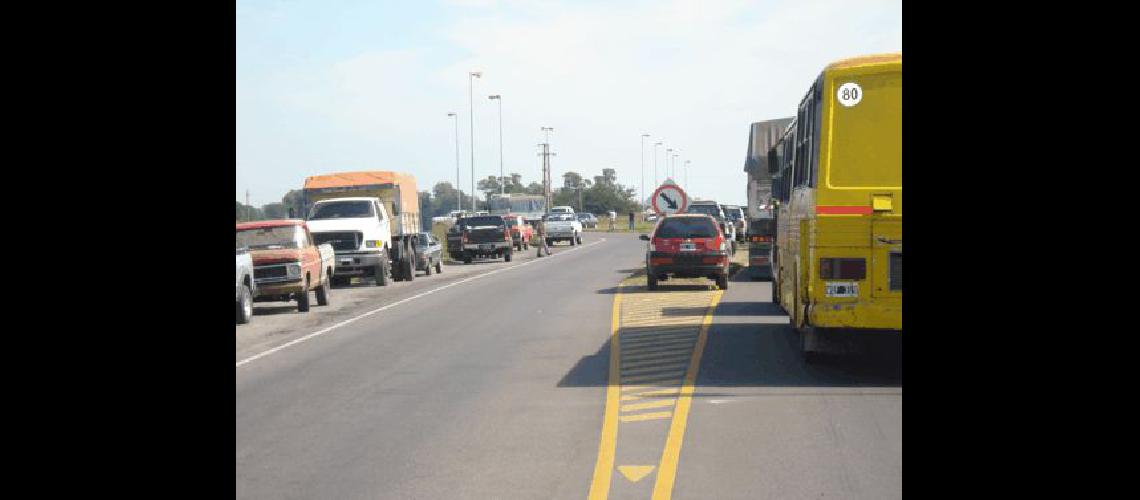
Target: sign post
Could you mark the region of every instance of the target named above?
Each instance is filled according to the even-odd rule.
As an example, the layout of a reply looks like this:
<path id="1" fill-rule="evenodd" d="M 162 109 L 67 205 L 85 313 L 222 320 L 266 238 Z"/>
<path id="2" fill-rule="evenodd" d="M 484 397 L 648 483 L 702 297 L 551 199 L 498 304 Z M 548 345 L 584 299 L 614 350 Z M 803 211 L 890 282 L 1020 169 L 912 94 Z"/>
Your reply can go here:
<path id="1" fill-rule="evenodd" d="M 659 217 L 677 213 L 684 213 L 688 206 L 688 201 L 686 192 L 669 177 L 653 193 L 650 204 Z"/>

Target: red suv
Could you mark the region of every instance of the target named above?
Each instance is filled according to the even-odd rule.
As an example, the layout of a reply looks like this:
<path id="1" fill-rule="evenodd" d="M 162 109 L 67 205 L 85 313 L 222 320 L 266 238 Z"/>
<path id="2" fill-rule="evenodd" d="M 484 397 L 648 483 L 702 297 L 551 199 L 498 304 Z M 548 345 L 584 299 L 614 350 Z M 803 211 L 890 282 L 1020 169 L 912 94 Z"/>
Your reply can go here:
<path id="1" fill-rule="evenodd" d="M 716 220 L 705 214 L 674 214 L 661 218 L 655 226 L 653 236 L 642 234 L 640 239 L 649 241 L 646 262 L 648 285 L 649 290 L 657 290 L 659 280 L 667 279 L 669 275 L 681 278 L 707 277 L 714 280 L 721 290 L 726 290 L 730 259 L 729 245 Z"/>

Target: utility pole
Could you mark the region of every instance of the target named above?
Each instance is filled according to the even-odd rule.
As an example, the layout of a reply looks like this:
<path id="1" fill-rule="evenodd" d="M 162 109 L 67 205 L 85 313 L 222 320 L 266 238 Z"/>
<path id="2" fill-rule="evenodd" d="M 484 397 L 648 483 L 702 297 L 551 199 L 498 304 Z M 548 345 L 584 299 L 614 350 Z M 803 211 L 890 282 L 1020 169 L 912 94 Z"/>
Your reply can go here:
<path id="1" fill-rule="evenodd" d="M 540 154 L 543 158 L 543 172 L 544 194 L 546 209 L 547 213 L 550 210 L 552 201 L 551 196 L 551 173 L 549 157 L 557 154 L 550 152 L 549 133 L 555 130 L 551 127 L 540 127 L 545 134 L 545 142 L 539 145 L 544 148 Z"/>

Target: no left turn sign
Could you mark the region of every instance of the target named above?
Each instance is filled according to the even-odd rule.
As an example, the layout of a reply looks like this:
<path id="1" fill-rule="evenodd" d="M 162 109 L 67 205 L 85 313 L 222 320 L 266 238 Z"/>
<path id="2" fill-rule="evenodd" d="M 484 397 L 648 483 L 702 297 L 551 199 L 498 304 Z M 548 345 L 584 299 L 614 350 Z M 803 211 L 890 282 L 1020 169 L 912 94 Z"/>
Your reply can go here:
<path id="1" fill-rule="evenodd" d="M 688 202 L 686 193 L 677 184 L 666 184 L 659 187 L 654 191 L 651 203 L 653 210 L 660 216 L 678 213 L 684 213 L 687 207 Z"/>

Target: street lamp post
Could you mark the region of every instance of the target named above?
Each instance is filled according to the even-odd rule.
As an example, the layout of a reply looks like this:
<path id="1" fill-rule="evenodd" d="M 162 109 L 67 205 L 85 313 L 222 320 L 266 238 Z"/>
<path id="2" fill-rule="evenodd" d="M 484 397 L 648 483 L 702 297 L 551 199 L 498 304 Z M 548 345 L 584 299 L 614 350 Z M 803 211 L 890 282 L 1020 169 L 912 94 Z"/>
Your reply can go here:
<path id="1" fill-rule="evenodd" d="M 685 185 L 687 189 L 689 187 L 688 182 L 687 171 L 688 173 L 688 166 L 691 161 L 692 160 L 685 160 L 684 165 L 684 171 Z"/>
<path id="2" fill-rule="evenodd" d="M 666 153 L 667 153 L 665 159 L 666 163 L 665 168 L 667 178 L 671 178 L 671 173 L 670 175 L 671 169 L 669 168 L 670 162 L 670 158 L 672 154 L 673 148 L 667 148 Z"/>
<path id="3" fill-rule="evenodd" d="M 498 101 L 499 115 L 499 125 L 500 147 L 500 175 L 499 179 L 500 185 L 500 193 L 501 195 L 505 194 L 505 189 L 504 185 L 505 183 L 503 175 L 503 148 L 502 125 L 501 95 L 489 95 L 489 99 Z"/>
<path id="4" fill-rule="evenodd" d="M 658 150 L 657 147 L 664 144 L 661 142 L 657 142 L 654 146 L 654 170 L 653 185 L 656 190 L 657 182 L 657 174 L 658 158 L 657 154 Z"/>
<path id="5" fill-rule="evenodd" d="M 671 158 L 672 158 L 671 163 L 671 168 L 672 176 L 675 176 L 676 172 L 675 173 L 675 168 L 676 158 L 680 155 L 674 154 L 673 154 Z"/>
<path id="6" fill-rule="evenodd" d="M 457 198 L 456 210 L 461 210 L 462 208 L 460 186 L 460 159 L 459 155 L 458 128 L 458 120 L 457 113 L 449 111 L 448 116 L 454 118 L 455 132 L 455 151 L 456 157 L 457 181 L 455 185 L 455 189 Z"/>
<path id="7" fill-rule="evenodd" d="M 644 192 L 645 188 L 644 183 L 645 179 L 644 156 L 644 140 L 651 135 L 648 134 L 641 134 L 641 145 L 640 149 L 641 159 L 641 182 L 639 196 L 639 205 L 644 211 L 645 205 L 645 199 Z"/>
<path id="8" fill-rule="evenodd" d="M 481 78 L 481 72 L 469 72 L 469 99 L 471 116 L 470 121 L 471 151 L 471 181 L 472 215 L 476 212 L 475 190 L 474 157 L 473 108 L 473 78 Z"/>

